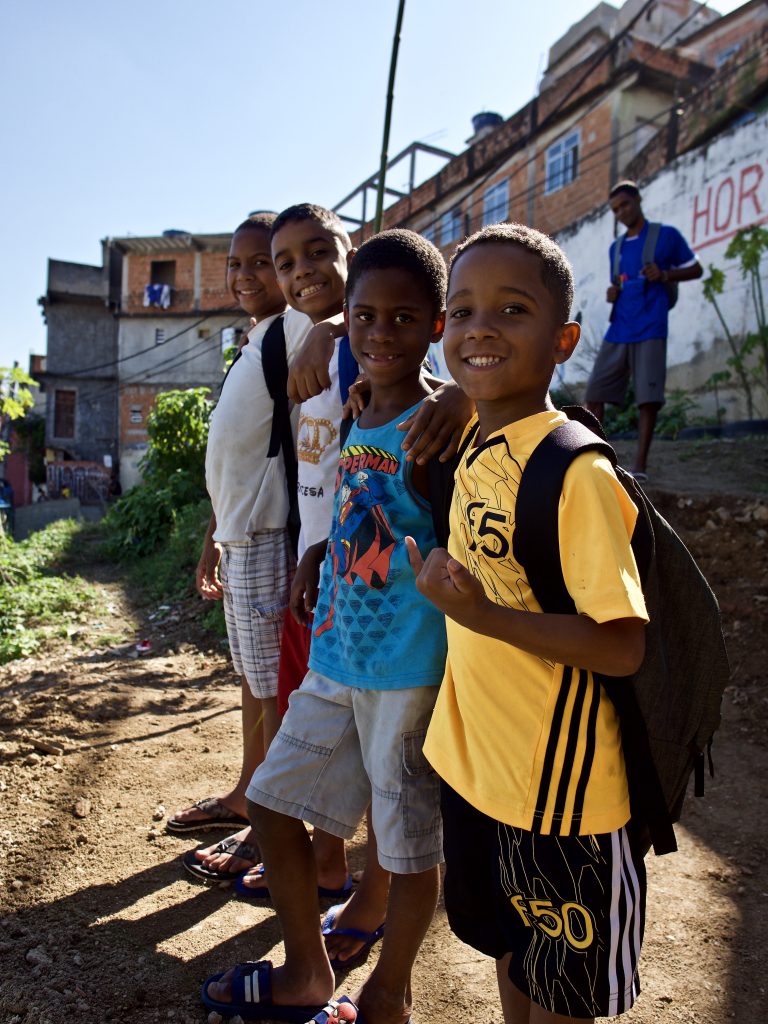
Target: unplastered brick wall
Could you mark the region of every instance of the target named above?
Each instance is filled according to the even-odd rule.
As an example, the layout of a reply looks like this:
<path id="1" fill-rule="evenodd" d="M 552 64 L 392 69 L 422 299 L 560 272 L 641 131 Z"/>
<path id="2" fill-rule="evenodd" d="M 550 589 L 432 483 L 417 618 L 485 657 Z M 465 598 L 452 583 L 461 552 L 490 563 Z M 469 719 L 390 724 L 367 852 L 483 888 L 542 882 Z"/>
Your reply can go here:
<path id="1" fill-rule="evenodd" d="M 123 300 L 123 313 L 145 313 L 149 311 L 143 306 L 144 290 L 146 285 L 152 283 L 152 263 L 162 261 L 175 261 L 175 282 L 173 287 L 172 300 L 173 309 L 181 311 L 193 308 L 194 280 L 194 251 L 174 250 L 168 253 L 144 255 L 133 253 L 126 254 L 128 293 Z"/>
<path id="2" fill-rule="evenodd" d="M 536 165 L 536 181 L 533 222 L 534 226 L 547 233 L 555 233 L 605 202 L 611 185 L 611 111 L 609 102 L 605 102 L 577 122 L 580 133 L 578 173 L 574 181 L 548 194 L 545 193 L 547 144 L 542 142 Z"/>
<path id="3" fill-rule="evenodd" d="M 233 305 L 231 297 L 227 291 L 226 284 L 227 252 L 203 251 L 200 255 L 200 287 L 199 308 L 205 311 L 226 308 Z"/>

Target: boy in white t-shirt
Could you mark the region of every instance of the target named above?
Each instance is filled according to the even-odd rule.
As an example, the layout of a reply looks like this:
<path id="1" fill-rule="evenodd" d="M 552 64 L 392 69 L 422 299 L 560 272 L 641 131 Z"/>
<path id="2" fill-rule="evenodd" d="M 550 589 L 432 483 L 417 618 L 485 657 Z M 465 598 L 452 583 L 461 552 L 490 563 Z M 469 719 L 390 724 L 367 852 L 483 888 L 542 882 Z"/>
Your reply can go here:
<path id="1" fill-rule="evenodd" d="M 269 467 L 267 456 L 274 406 L 267 387 L 260 349 L 267 331 L 285 310 L 285 301 L 276 280 L 270 252 L 270 231 L 276 215 L 258 212 L 240 224 L 233 236 L 228 261 L 227 282 L 231 297 L 254 321 L 246 343 L 228 374 L 211 421 L 206 456 L 206 479 L 213 510 L 196 574 L 197 591 L 208 600 L 223 599 L 233 665 L 241 677 L 243 749 L 240 777 L 228 792 L 202 800 L 176 813 L 167 826 L 174 834 L 240 826 L 243 830 L 213 847 L 190 852 L 184 859 L 185 867 L 194 875 L 208 881 L 229 881 L 259 860 L 245 816 L 245 789 L 279 725 L 276 694 L 281 629 L 296 561 L 284 522 L 259 522 L 253 513 Z M 289 365 L 312 325 L 308 318 L 291 309 L 284 316 L 285 348 Z"/>

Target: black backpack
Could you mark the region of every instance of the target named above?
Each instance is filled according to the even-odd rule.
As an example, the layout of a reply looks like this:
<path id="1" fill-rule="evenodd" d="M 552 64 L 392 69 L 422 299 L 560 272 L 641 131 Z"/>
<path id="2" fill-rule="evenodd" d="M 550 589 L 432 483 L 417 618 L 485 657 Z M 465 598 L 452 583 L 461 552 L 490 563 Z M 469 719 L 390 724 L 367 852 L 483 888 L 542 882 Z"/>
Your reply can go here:
<path id="1" fill-rule="evenodd" d="M 279 315 L 268 327 L 261 341 L 262 364 L 266 383 L 273 405 L 271 431 L 267 457 L 276 458 L 282 449 L 289 497 L 289 516 L 286 524 L 294 551 L 296 554 L 300 527 L 298 504 L 298 468 L 290 416 L 290 404 L 287 393 L 288 370 L 284 324 L 284 315 Z M 242 354 L 242 349 L 235 355 L 221 384 L 221 392 L 232 369 Z"/>
<path id="2" fill-rule="evenodd" d="M 551 431 L 533 451 L 522 474 L 516 501 L 512 554 L 522 567 L 542 610 L 554 614 L 577 613 L 562 576 L 557 513 L 565 474 L 572 461 L 583 451 L 595 451 L 607 456 L 639 512 L 631 542 L 640 575 L 650 621 L 646 628 L 646 650 L 642 665 L 632 677 L 620 678 L 594 674 L 616 707 L 620 720 L 631 805 L 631 829 L 645 853 L 652 845 L 657 855 L 677 850 L 673 823 L 679 820 L 690 775 L 695 774 L 695 795 L 703 796 L 706 753 L 712 775 L 711 739 L 719 724 L 722 695 L 730 676 L 717 599 L 682 541 L 656 509 L 631 475 L 617 465 L 616 453 L 604 437 L 599 422 L 582 407 L 564 408 L 569 421 Z M 466 437 L 457 460 L 472 439 Z"/>

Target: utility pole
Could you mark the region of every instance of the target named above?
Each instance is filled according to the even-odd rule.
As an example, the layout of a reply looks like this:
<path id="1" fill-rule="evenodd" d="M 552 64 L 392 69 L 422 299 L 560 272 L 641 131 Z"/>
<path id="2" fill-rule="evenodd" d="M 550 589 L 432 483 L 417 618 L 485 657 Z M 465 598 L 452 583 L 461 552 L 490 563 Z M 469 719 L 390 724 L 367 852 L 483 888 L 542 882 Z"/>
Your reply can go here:
<path id="1" fill-rule="evenodd" d="M 381 229 L 386 175 L 388 158 L 388 148 L 394 90 L 394 85 L 402 24 L 404 12 L 405 0 L 399 0 L 396 24 L 392 47 L 384 125 L 380 169 L 378 179 L 376 212 L 374 224 L 374 232 L 378 233 Z"/>

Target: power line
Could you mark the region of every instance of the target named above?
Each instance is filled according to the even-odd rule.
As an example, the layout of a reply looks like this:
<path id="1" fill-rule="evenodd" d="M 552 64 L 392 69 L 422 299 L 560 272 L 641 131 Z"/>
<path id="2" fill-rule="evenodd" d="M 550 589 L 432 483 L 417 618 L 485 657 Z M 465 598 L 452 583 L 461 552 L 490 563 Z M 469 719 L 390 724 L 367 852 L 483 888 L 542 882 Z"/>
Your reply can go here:
<path id="1" fill-rule="evenodd" d="M 68 370 L 66 374 L 60 375 L 70 377 L 85 374 L 97 370 L 115 366 L 153 350 L 156 345 L 152 345 L 125 356 L 101 364 L 97 364 L 72 370 Z M 231 311 L 231 307 L 222 311 L 212 312 L 205 315 L 197 321 L 164 340 L 165 345 L 192 330 L 213 317 L 222 315 Z"/>
<path id="2" fill-rule="evenodd" d="M 155 365 L 151 368 L 137 372 L 134 376 L 125 378 L 115 383 L 110 381 L 96 386 L 87 393 L 82 395 L 80 401 L 85 405 L 92 405 L 102 397 L 106 397 L 110 393 L 120 393 L 129 388 L 144 383 L 161 371 L 166 373 L 199 357 L 199 350 L 210 343 L 210 339 L 203 339 L 184 353 L 175 355 Z M 239 315 L 221 330 L 226 330 L 245 318 Z"/>

